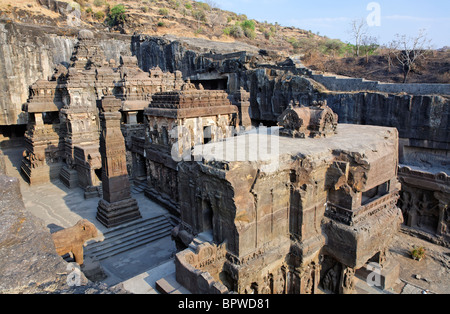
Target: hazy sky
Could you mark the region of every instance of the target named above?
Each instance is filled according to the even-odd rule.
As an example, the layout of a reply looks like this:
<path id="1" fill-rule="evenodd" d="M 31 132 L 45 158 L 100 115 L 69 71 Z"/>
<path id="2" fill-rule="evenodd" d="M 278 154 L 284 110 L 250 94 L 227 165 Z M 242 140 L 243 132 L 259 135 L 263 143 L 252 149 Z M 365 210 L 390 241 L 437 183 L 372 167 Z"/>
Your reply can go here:
<path id="1" fill-rule="evenodd" d="M 293 26 L 333 38 L 348 41 L 352 40 L 348 33 L 349 25 L 352 20 L 359 18 L 367 18 L 370 14 L 375 15 L 373 7 L 371 11 L 367 10 L 369 3 L 379 4 L 380 14 L 380 25 L 369 27 L 370 35 L 378 38 L 380 44 L 388 43 L 397 34 L 413 36 L 418 34 L 420 29 L 425 29 L 428 36 L 431 40 L 434 48 L 439 48 L 445 46 L 450 46 L 450 0 L 381 0 L 377 1 L 365 0 L 334 1 L 328 0 L 215 0 L 221 9 L 232 11 L 239 14 L 246 14 L 248 18 L 260 21 L 276 22 L 284 26 Z"/>

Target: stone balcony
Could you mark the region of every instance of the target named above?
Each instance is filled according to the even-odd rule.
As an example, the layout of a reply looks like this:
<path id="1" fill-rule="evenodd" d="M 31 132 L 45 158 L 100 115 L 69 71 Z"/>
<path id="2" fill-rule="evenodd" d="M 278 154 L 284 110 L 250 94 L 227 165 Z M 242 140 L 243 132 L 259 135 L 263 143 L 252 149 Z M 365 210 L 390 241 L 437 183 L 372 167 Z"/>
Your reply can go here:
<path id="1" fill-rule="evenodd" d="M 367 261 L 374 257 L 377 253 L 381 252 L 388 246 L 391 239 L 397 231 L 403 219 L 400 209 L 397 208 L 396 204 L 399 197 L 399 193 L 397 189 L 389 193 L 369 201 L 370 202 L 354 210 L 349 210 L 333 204 L 328 203 L 325 217 L 329 219 L 324 224 L 324 232 L 326 236 L 326 251 L 337 260 L 344 264 L 356 269 L 363 267 Z"/>
<path id="2" fill-rule="evenodd" d="M 348 226 L 353 226 L 362 223 L 370 217 L 380 212 L 390 208 L 395 207 L 399 198 L 399 191 L 395 191 L 390 193 L 372 200 L 367 204 L 362 206 L 355 210 L 347 209 L 329 202 L 327 204 L 327 208 L 325 214 L 325 216 L 338 222 L 344 224 Z"/>

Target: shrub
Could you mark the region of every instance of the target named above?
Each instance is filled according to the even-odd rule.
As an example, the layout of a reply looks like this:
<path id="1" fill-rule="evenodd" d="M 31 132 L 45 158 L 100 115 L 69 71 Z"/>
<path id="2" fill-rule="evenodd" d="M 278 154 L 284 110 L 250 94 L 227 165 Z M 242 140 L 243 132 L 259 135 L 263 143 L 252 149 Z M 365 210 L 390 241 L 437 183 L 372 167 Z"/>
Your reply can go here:
<path id="1" fill-rule="evenodd" d="M 255 39 L 256 37 L 256 32 L 250 28 L 244 28 L 243 30 L 246 37 L 250 39 Z"/>
<path id="2" fill-rule="evenodd" d="M 226 27 L 223 32 L 224 32 L 225 35 L 231 36 L 235 38 L 241 38 L 245 36 L 244 30 L 238 25 L 233 25 L 235 26 Z"/>
<path id="3" fill-rule="evenodd" d="M 346 46 L 344 43 L 339 40 L 333 39 L 325 39 L 321 44 L 321 49 L 324 54 L 331 54 L 334 56 L 339 55 L 341 55 L 345 52 Z"/>
<path id="4" fill-rule="evenodd" d="M 94 14 L 94 18 L 97 20 L 103 20 L 105 17 L 105 13 L 103 11 L 99 11 Z"/>
<path id="5" fill-rule="evenodd" d="M 203 10 L 196 10 L 192 12 L 192 17 L 196 19 L 198 21 L 206 22 L 207 21 L 206 14 Z"/>
<path id="6" fill-rule="evenodd" d="M 210 5 L 204 2 L 196 2 L 196 6 L 200 9 L 208 11 L 212 10 L 211 9 Z"/>
<path id="7" fill-rule="evenodd" d="M 158 13 L 160 14 L 158 15 L 167 16 L 168 16 L 169 12 L 168 9 L 164 8 L 160 8 L 162 9 L 159 9 Z"/>
<path id="8" fill-rule="evenodd" d="M 104 0 L 94 0 L 93 5 L 97 7 L 100 7 L 104 5 Z"/>
<path id="9" fill-rule="evenodd" d="M 256 28 L 255 23 L 254 21 L 250 20 L 246 20 L 242 22 L 241 21 L 241 26 L 243 30 L 249 29 L 255 31 Z"/>
<path id="10" fill-rule="evenodd" d="M 236 38 L 249 37 L 247 38 L 254 39 L 256 36 L 256 31 L 255 33 L 256 27 L 255 22 L 250 20 L 246 20 L 240 23 L 237 23 L 233 26 L 226 27 L 223 31 L 224 34 Z"/>
<path id="11" fill-rule="evenodd" d="M 288 41 L 287 42 L 291 44 L 294 49 L 296 49 L 300 48 L 300 42 L 295 38 L 290 38 L 286 40 Z"/>
<path id="12" fill-rule="evenodd" d="M 123 24 L 126 20 L 126 10 L 124 5 L 120 4 L 113 7 L 108 14 L 108 24 L 111 26 L 115 26 L 121 24 Z"/>
<path id="13" fill-rule="evenodd" d="M 81 6 L 79 7 L 83 7 L 81 8 L 85 7 L 86 3 L 86 1 L 84 0 L 73 0 Z"/>
<path id="14" fill-rule="evenodd" d="M 239 16 L 238 14 L 238 19 L 242 21 L 244 21 L 248 19 L 246 15 L 244 14 L 240 14 Z"/>
<path id="15" fill-rule="evenodd" d="M 168 0 L 168 5 L 169 3 L 170 7 L 175 9 L 179 7 L 180 5 L 180 3 L 178 1 L 174 0 Z"/>
<path id="16" fill-rule="evenodd" d="M 413 259 L 419 261 L 421 261 L 425 256 L 425 248 L 423 247 L 418 247 L 414 246 L 411 252 L 410 252 Z"/>

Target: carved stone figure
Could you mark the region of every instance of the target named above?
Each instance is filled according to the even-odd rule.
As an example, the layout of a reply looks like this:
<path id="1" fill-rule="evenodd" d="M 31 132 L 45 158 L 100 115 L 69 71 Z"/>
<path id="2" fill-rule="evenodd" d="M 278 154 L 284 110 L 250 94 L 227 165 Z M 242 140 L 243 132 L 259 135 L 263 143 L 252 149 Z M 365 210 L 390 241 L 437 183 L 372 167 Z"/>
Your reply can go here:
<path id="1" fill-rule="evenodd" d="M 345 267 L 342 272 L 341 276 L 341 280 L 340 293 L 343 294 L 353 294 L 355 291 L 355 284 L 354 279 L 355 275 L 355 271 L 354 269 L 349 267 Z"/>
<path id="2" fill-rule="evenodd" d="M 52 236 L 55 246 L 57 253 L 62 256 L 66 254 L 72 254 L 76 262 L 81 266 L 84 262 L 83 246 L 84 246 L 86 242 L 97 237 L 98 235 L 98 230 L 92 223 L 85 219 L 78 222 L 75 226 L 53 233 Z"/>

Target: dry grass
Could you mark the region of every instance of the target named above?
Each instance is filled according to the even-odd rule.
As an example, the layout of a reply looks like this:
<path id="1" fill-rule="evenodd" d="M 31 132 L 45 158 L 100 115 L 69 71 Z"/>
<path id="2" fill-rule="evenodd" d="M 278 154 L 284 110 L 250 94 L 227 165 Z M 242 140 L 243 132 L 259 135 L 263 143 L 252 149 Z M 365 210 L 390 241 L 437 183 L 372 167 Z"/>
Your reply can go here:
<path id="1" fill-rule="evenodd" d="M 394 83 L 403 83 L 403 74 L 401 66 L 395 62 L 389 71 L 387 56 L 379 55 L 370 56 L 367 61 L 366 57 L 340 58 L 332 58 L 328 56 L 317 55 L 307 61 L 305 65 L 315 70 L 328 73 L 350 77 L 358 77 L 370 80 Z M 415 68 L 409 76 L 408 83 L 433 83 L 450 84 L 450 51 L 444 52 L 435 51 L 424 60 L 417 64 Z"/>
<path id="2" fill-rule="evenodd" d="M 14 9 L 19 9 L 27 12 L 32 15 L 43 15 L 47 16 L 51 18 L 56 18 L 60 16 L 58 13 L 54 12 L 43 7 L 39 5 L 36 1 L 28 0 L 0 0 L 0 11 L 7 13 L 11 12 Z"/>
<path id="3" fill-rule="evenodd" d="M 224 42 L 232 42 L 239 41 L 269 50 L 285 51 L 286 55 L 294 49 L 287 41 L 291 38 L 303 38 L 307 32 L 299 29 L 279 26 L 256 21 L 255 38 L 235 38 L 224 35 L 223 29 L 247 18 L 228 11 L 204 9 L 190 0 L 165 1 L 159 0 L 103 0 L 104 5 L 94 5 L 94 0 L 58 0 L 67 3 L 79 2 L 82 6 L 82 27 L 96 26 L 101 27 L 102 20 L 96 20 L 94 14 L 99 11 L 107 12 L 107 6 L 111 8 L 118 4 L 125 5 L 128 17 L 126 32 L 131 33 L 136 32 L 151 35 L 161 35 L 170 34 L 183 37 L 194 37 Z M 56 26 L 65 27 L 64 19 L 57 20 L 60 15 L 39 5 L 35 0 L 0 0 L 0 10 L 7 13 L 9 17 L 18 21 L 17 12 L 12 15 L 11 10 L 21 10 L 29 16 L 44 16 L 54 19 Z M 191 14 L 198 9 L 206 13 L 207 22 L 199 22 Z M 167 16 L 162 16 L 159 11 L 165 7 L 168 11 Z M 187 3 L 192 9 L 186 7 Z M 157 24 L 164 24 L 162 27 Z"/>

